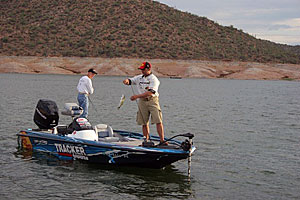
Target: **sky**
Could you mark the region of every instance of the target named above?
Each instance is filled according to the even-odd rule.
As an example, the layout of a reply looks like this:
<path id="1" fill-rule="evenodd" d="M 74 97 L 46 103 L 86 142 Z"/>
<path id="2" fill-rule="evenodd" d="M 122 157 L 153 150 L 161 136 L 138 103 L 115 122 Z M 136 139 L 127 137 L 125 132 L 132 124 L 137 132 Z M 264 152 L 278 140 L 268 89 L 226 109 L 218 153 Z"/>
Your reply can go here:
<path id="1" fill-rule="evenodd" d="M 257 38 L 263 39 L 278 43 L 292 45 L 300 45 L 300 0 L 155 0 L 157 1 L 179 10 L 191 13 L 202 17 L 206 17 L 223 26 L 229 26 L 231 25 L 236 28 Z"/>

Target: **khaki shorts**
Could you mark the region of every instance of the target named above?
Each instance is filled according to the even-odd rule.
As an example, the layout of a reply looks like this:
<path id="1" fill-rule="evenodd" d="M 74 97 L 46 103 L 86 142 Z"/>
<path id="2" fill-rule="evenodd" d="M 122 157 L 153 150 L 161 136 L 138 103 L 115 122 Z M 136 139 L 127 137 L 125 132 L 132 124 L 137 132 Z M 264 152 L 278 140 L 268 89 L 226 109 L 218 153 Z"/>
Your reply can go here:
<path id="1" fill-rule="evenodd" d="M 151 97 L 149 100 L 145 99 L 139 99 L 138 105 L 139 109 L 137 113 L 137 118 L 136 120 L 138 125 L 147 125 L 149 122 L 149 117 L 151 113 L 151 124 L 163 123 L 162 122 L 162 114 L 160 106 L 158 97 Z"/>

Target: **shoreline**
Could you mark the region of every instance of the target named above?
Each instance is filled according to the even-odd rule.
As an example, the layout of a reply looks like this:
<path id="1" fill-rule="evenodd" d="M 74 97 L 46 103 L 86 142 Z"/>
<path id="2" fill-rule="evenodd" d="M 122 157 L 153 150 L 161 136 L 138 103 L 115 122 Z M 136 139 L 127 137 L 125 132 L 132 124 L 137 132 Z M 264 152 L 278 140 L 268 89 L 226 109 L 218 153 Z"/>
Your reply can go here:
<path id="1" fill-rule="evenodd" d="M 287 80 L 300 81 L 300 65 L 294 64 L 266 63 L 245 62 L 233 61 L 216 61 L 192 60 L 151 59 L 131 58 L 118 58 L 72 57 L 47 57 L 25 56 L 0 56 L 0 73 L 48 74 L 85 74 L 89 68 L 95 68 L 99 75 L 112 76 L 133 76 L 139 74 L 138 66 L 143 62 L 147 60 L 152 64 L 152 69 L 153 73 L 160 77 L 185 78 L 197 78 L 220 79 L 256 80 Z"/>

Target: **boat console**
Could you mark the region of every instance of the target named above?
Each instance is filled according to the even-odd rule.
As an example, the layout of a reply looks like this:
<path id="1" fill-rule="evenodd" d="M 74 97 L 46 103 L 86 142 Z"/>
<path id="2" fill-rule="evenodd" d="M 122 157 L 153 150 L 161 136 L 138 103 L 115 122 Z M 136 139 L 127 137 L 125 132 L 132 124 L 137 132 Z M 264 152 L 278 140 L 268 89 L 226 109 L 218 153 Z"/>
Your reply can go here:
<path id="1" fill-rule="evenodd" d="M 119 137 L 115 137 L 113 130 L 111 127 L 105 124 L 99 124 L 93 127 L 92 126 L 87 119 L 77 117 L 82 114 L 83 110 L 82 108 L 75 103 L 66 103 L 64 107 L 64 111 L 60 112 L 64 115 L 71 116 L 73 120 L 71 124 L 67 127 L 63 127 L 57 126 L 57 130 L 58 134 L 60 134 L 61 130 L 63 134 L 69 137 L 76 138 L 98 141 L 99 140 L 107 142 L 117 142 L 119 141 Z"/>

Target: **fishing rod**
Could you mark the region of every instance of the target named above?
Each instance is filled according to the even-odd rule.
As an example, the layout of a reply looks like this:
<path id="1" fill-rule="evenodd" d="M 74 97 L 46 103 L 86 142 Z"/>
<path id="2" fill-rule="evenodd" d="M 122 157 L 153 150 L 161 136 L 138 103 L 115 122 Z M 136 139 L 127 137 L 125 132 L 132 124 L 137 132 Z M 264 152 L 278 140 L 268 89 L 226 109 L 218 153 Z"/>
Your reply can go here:
<path id="1" fill-rule="evenodd" d="M 88 99 L 94 108 L 98 116 L 99 116 L 99 113 L 96 107 L 89 96 L 88 95 Z"/>
<path id="2" fill-rule="evenodd" d="M 142 119 L 145 125 L 146 122 L 145 121 L 142 113 L 139 105 L 137 99 L 135 99 L 135 101 L 138 107 L 140 114 L 141 112 Z M 133 89 L 132 84 L 130 84 L 133 95 L 136 95 Z M 150 138 L 150 133 L 149 135 L 149 140 Z M 129 80 L 128 77 L 127 79 Z"/>
<path id="3" fill-rule="evenodd" d="M 145 120 L 142 112 L 137 99 L 135 99 L 135 101 L 138 107 L 138 109 L 141 115 L 143 121 L 146 126 L 146 121 Z M 131 90 L 132 90 L 132 94 L 135 96 L 136 95 L 133 88 L 132 84 L 130 84 Z M 127 75 L 126 79 L 130 81 L 129 77 Z M 147 134 L 149 135 L 149 141 L 151 136 L 150 135 L 150 134 L 151 133 Z M 147 131 L 149 132 L 149 130 Z M 151 145 L 152 147 L 152 144 Z"/>

